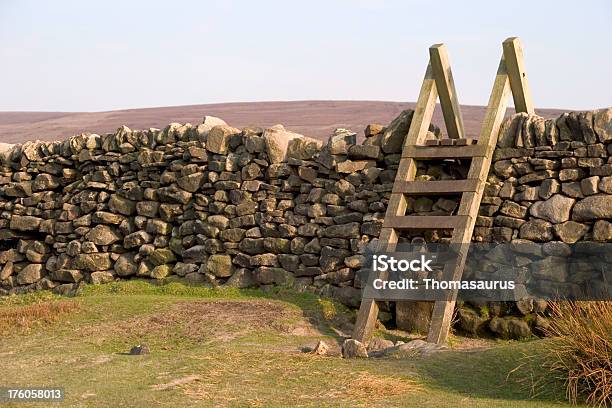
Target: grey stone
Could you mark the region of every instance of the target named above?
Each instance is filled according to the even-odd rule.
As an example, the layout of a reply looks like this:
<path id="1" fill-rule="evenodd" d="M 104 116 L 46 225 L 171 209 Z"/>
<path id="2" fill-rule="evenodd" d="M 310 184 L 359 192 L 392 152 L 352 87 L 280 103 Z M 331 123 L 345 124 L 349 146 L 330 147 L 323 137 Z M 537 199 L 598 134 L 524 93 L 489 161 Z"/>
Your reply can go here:
<path id="1" fill-rule="evenodd" d="M 570 213 L 575 200 L 564 196 L 560 194 L 556 194 L 547 200 L 534 203 L 529 209 L 530 214 L 535 217 L 541 218 L 556 224 L 564 222 L 570 219 Z"/>
<path id="2" fill-rule="evenodd" d="M 128 216 L 134 214 L 136 211 L 136 203 L 126 198 L 120 196 L 116 194 L 112 194 L 109 203 L 109 209 L 113 212 Z"/>
<path id="3" fill-rule="evenodd" d="M 538 242 L 543 242 L 552 240 L 553 236 L 553 231 L 552 224 L 544 220 L 538 219 L 534 219 L 527 222 L 521 226 L 519 234 L 520 238 Z"/>
<path id="4" fill-rule="evenodd" d="M 14 230 L 21 231 L 37 231 L 41 225 L 42 219 L 37 217 L 29 216 L 12 215 L 11 218 L 9 227 Z"/>
<path id="5" fill-rule="evenodd" d="M 365 345 L 358 341 L 354 339 L 346 339 L 342 346 L 342 354 L 343 358 L 368 358 L 368 353 Z"/>
<path id="6" fill-rule="evenodd" d="M 566 243 L 574 243 L 583 237 L 586 232 L 588 231 L 589 227 L 583 224 L 572 221 L 568 221 L 561 224 L 556 224 L 554 227 L 555 232 L 562 241 Z"/>
<path id="7" fill-rule="evenodd" d="M 131 253 L 126 253 L 121 255 L 120 255 L 114 265 L 114 270 L 117 275 L 121 277 L 125 277 L 135 275 L 137 272 L 137 265 L 135 264 L 134 255 Z"/>
<path id="8" fill-rule="evenodd" d="M 612 197 L 604 194 L 599 194 L 597 195 L 590 196 L 578 201 L 575 205 L 572 212 L 572 219 L 576 221 L 587 221 L 599 219 L 607 219 L 612 218 Z"/>
<path id="9" fill-rule="evenodd" d="M 75 268 L 80 269 L 91 272 L 98 271 L 102 271 L 111 269 L 112 263 L 109 253 L 92 253 L 88 254 L 79 254 L 74 260 L 74 264 Z"/>
<path id="10" fill-rule="evenodd" d="M 228 255 L 217 254 L 209 256 L 207 264 L 207 271 L 215 276 L 220 277 L 228 277 L 232 275 L 233 269 L 231 257 Z"/>
<path id="11" fill-rule="evenodd" d="M 39 281 L 42 277 L 43 269 L 43 265 L 39 264 L 29 264 L 24 267 L 16 276 L 16 283 L 20 285 L 25 285 L 35 283 Z"/>
<path id="12" fill-rule="evenodd" d="M 92 229 L 85 235 L 86 239 L 92 242 L 97 245 L 109 245 L 114 243 L 120 241 L 122 237 L 115 231 L 110 227 L 106 225 L 101 224 L 96 226 Z"/>
<path id="13" fill-rule="evenodd" d="M 241 133 L 240 129 L 237 129 L 227 125 L 220 124 L 211 128 L 208 133 L 206 143 L 206 149 L 214 153 L 221 154 L 226 154 L 228 150 L 230 137 Z"/>

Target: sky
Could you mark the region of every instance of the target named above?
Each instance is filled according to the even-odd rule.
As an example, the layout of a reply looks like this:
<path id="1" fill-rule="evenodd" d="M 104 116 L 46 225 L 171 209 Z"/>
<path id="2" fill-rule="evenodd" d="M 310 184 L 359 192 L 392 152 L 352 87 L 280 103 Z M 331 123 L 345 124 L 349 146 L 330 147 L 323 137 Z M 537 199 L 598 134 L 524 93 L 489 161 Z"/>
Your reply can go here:
<path id="1" fill-rule="evenodd" d="M 442 42 L 447 45 L 460 104 L 486 105 L 501 52 L 501 41 L 510 36 L 521 37 L 534 104 L 541 108 L 586 109 L 612 106 L 612 2 L 608 0 L 556 1 L 396 1 L 392 0 L 224 1 L 134 1 L 0 0 L 0 111 L 94 111 L 225 102 L 297 100 L 381 100 L 413 102 L 417 99 L 428 57 L 428 46 Z"/>

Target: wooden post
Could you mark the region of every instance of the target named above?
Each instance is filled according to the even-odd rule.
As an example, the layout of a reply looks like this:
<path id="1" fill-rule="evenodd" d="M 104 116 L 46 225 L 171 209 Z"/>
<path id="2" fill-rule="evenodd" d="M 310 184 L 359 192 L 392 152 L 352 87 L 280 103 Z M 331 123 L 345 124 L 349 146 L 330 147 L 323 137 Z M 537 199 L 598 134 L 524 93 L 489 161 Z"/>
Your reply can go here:
<path id="1" fill-rule="evenodd" d="M 463 121 L 450 65 L 446 47 L 444 44 L 436 44 L 429 48 L 431 63 L 442 110 L 445 124 L 447 129 L 448 137 L 452 139 L 458 139 L 465 138 L 465 133 Z"/>
<path id="2" fill-rule="evenodd" d="M 511 37 L 502 42 L 504 58 L 512 92 L 516 112 L 525 112 L 529 114 L 534 114 L 534 108 L 525 68 L 522 46 L 520 40 L 516 37 Z"/>

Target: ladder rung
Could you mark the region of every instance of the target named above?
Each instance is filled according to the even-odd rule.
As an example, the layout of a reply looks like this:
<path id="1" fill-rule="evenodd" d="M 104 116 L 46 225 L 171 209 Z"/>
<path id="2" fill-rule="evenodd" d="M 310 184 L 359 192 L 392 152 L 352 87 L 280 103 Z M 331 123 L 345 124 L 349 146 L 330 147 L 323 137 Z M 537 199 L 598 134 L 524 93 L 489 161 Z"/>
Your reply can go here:
<path id="1" fill-rule="evenodd" d="M 393 191 L 406 194 L 420 195 L 429 194 L 453 194 L 465 192 L 474 192 L 477 188 L 479 180 L 475 179 L 467 179 L 463 180 L 447 180 L 425 181 L 413 181 L 399 182 L 393 187 Z"/>
<path id="2" fill-rule="evenodd" d="M 456 146 L 406 146 L 403 151 L 402 158 L 426 159 L 464 158 L 480 157 L 484 156 L 487 149 L 486 145 L 478 145 Z"/>
<path id="3" fill-rule="evenodd" d="M 439 146 L 441 145 L 446 146 L 451 145 L 456 146 L 460 146 L 473 145 L 477 143 L 477 140 L 470 138 L 461 138 L 457 139 L 430 139 L 426 140 L 424 146 Z"/>
<path id="4" fill-rule="evenodd" d="M 466 225 L 470 218 L 471 217 L 463 215 L 465 216 L 386 216 L 383 224 L 383 228 L 404 229 L 452 229 L 459 228 Z"/>

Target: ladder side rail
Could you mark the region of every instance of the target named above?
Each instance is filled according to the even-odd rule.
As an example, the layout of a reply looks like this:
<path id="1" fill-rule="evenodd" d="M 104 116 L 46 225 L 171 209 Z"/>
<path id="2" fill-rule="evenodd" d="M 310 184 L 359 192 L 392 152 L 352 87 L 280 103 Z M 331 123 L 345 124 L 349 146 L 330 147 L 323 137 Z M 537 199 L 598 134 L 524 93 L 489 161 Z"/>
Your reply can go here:
<path id="1" fill-rule="evenodd" d="M 464 227 L 454 231 L 450 243 L 461 246 L 457 262 L 447 265 L 444 270 L 445 279 L 454 280 L 459 280 L 462 276 L 467 254 L 484 189 L 491 162 L 492 155 L 497 142 L 498 133 L 506 111 L 510 92 L 510 88 L 504 56 L 502 56 L 498 69 L 489 101 L 487 110 L 479 138 L 478 144 L 486 147 L 485 157 L 473 158 L 467 178 L 478 179 L 479 184 L 475 192 L 464 193 L 457 214 L 470 216 Z M 448 300 L 435 302 L 427 341 L 442 345 L 446 340 L 451 326 L 454 308 L 456 301 L 457 291 L 450 291 Z"/>
<path id="2" fill-rule="evenodd" d="M 433 115 L 438 94 L 430 62 L 428 64 L 408 133 L 404 141 L 403 147 L 416 144 L 424 141 Z M 415 160 L 408 158 L 401 158 L 385 217 L 406 215 L 407 201 L 404 194 L 397 192 L 396 183 L 413 180 L 416 173 L 416 165 Z M 371 336 L 378 316 L 378 306 L 374 299 L 362 299 L 352 337 L 360 342 L 367 341 Z M 377 252 L 389 252 L 394 251 L 398 240 L 398 232 L 392 228 L 383 228 L 379 237 Z"/>
<path id="3" fill-rule="evenodd" d="M 449 139 L 465 139 L 465 133 L 464 125 L 456 90 L 450 65 L 446 46 L 443 44 L 436 44 L 429 48 L 431 64 L 439 95 L 440 103 Z"/>

